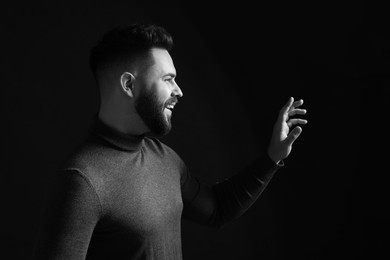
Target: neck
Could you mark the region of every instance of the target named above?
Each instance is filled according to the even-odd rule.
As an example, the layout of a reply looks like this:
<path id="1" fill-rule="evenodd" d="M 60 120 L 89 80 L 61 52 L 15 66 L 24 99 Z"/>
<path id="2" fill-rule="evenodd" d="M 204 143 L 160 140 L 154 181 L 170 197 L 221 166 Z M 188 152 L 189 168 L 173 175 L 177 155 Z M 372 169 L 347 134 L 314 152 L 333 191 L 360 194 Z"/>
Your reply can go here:
<path id="1" fill-rule="evenodd" d="M 138 114 L 134 113 L 127 115 L 115 111 L 111 111 L 104 109 L 100 109 L 98 117 L 103 123 L 119 132 L 124 134 L 129 135 L 137 136 L 142 135 L 148 132 L 148 128 L 147 128 Z"/>

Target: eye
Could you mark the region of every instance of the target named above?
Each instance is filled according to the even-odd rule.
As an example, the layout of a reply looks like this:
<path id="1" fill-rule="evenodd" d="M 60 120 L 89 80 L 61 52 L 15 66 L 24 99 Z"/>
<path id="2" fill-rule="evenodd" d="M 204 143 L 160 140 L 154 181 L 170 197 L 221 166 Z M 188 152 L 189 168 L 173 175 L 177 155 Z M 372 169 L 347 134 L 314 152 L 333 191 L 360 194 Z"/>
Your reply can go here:
<path id="1" fill-rule="evenodd" d="M 171 82 L 175 79 L 172 77 L 167 77 L 169 78 L 165 78 L 164 81 Z"/>

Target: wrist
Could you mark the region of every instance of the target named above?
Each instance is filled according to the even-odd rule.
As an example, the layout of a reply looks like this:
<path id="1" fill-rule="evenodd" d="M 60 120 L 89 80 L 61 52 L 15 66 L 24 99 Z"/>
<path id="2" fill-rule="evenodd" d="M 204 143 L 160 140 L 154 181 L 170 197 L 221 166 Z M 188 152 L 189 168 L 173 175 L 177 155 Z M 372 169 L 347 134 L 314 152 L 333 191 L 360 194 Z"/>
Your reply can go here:
<path id="1" fill-rule="evenodd" d="M 271 149 L 268 149 L 267 152 L 268 157 L 276 164 L 279 164 L 281 160 L 278 156 L 275 156 L 273 152 L 272 153 Z"/>

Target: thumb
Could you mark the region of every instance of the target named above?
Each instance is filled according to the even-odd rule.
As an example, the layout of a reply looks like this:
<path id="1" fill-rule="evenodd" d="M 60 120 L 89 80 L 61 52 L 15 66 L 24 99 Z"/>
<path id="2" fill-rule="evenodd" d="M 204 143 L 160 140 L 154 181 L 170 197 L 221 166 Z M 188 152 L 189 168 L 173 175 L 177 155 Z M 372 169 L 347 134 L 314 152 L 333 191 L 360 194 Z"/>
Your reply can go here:
<path id="1" fill-rule="evenodd" d="M 288 146 L 291 146 L 294 142 L 299 136 L 302 132 L 302 128 L 298 126 L 294 128 L 287 137 L 286 140 L 286 142 Z"/>

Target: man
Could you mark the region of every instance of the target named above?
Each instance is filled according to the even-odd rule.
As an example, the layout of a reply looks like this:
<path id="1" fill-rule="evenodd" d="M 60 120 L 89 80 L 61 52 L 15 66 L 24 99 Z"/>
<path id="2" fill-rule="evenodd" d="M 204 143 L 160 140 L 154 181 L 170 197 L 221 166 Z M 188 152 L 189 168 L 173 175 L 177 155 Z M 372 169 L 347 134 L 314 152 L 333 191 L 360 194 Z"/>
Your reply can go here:
<path id="1" fill-rule="evenodd" d="M 91 51 L 90 64 L 100 90 L 101 102 L 97 120 L 91 128 L 90 135 L 67 162 L 59 174 L 57 183 L 50 197 L 35 253 L 36 259 L 170 259 L 182 259 L 180 222 L 182 216 L 202 224 L 220 227 L 244 213 L 257 199 L 290 152 L 293 143 L 303 130 L 298 126 L 290 132 L 291 126 L 307 123 L 302 119 L 289 119 L 294 115 L 307 113 L 304 109 L 297 108 L 304 102 L 290 99 L 280 112 L 266 155 L 260 158 L 240 173 L 211 187 L 202 184 L 189 171 L 184 163 L 176 153 L 156 138 L 170 132 L 173 109 L 183 94 L 175 81 L 176 71 L 169 52 L 172 46 L 172 38 L 163 28 L 153 25 L 134 24 L 130 26 L 117 28 L 106 34 Z"/>

